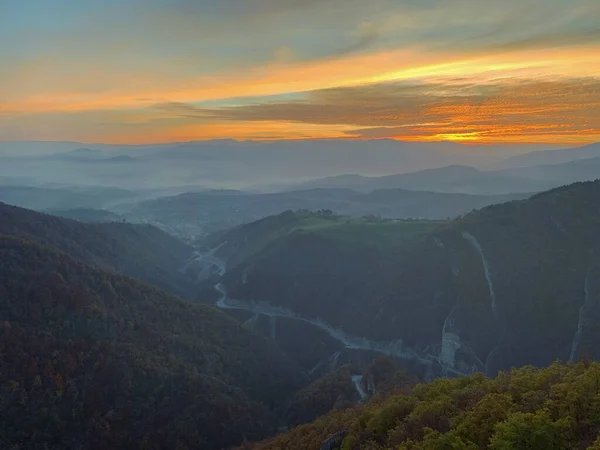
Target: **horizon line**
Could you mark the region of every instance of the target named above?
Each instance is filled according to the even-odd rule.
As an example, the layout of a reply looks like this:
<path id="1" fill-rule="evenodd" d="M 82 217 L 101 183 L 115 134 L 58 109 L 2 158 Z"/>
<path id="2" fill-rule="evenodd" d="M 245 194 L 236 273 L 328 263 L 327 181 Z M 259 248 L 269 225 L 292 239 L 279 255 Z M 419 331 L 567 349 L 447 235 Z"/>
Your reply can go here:
<path id="1" fill-rule="evenodd" d="M 517 146 L 550 146 L 568 148 L 576 148 L 595 144 L 600 142 L 593 140 L 587 143 L 575 142 L 570 143 L 566 142 L 540 142 L 533 141 L 529 142 L 503 141 L 491 142 L 487 141 L 481 142 L 470 140 L 465 141 L 449 139 L 443 140 L 409 140 L 395 139 L 390 137 L 374 138 L 318 137 L 320 138 L 288 138 L 262 139 L 222 138 L 175 140 L 144 142 L 143 141 L 123 143 L 106 141 L 94 141 L 55 139 L 34 139 L 30 140 L 24 139 L 0 140 L 0 144 L 29 143 L 43 143 L 97 145 L 116 146 L 144 146 L 178 144 L 222 142 L 241 143 L 256 143 L 263 144 L 305 142 L 388 142 L 392 141 L 403 144 L 451 144 L 466 147 L 481 147 L 504 146 L 510 147 Z"/>

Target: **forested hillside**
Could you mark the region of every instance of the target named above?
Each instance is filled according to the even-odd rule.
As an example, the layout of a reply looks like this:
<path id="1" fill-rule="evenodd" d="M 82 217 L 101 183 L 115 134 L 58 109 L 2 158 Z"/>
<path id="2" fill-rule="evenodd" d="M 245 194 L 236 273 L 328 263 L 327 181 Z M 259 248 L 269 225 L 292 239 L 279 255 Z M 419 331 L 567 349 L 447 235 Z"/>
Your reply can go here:
<path id="1" fill-rule="evenodd" d="M 375 399 L 366 405 L 334 412 L 318 419 L 312 424 L 300 426 L 269 441 L 251 446 L 256 450 L 376 450 L 380 449 L 415 450 L 562 450 L 567 449 L 596 450 L 600 448 L 600 364 L 580 362 L 574 365 L 554 364 L 542 370 L 536 370 L 530 366 L 501 373 L 493 380 L 479 374 L 453 379 L 438 379 L 432 383 L 417 385 L 409 395 L 400 393 Z"/>
<path id="2" fill-rule="evenodd" d="M 77 259 L 117 271 L 159 286 L 179 295 L 193 295 L 193 281 L 181 273 L 180 269 L 191 255 L 192 250 L 188 245 L 156 228 L 149 225 L 138 225 L 123 223 L 84 223 L 64 218 L 44 214 L 0 203 L 0 234 L 12 235 L 35 241 L 50 247 L 67 253 Z"/>
<path id="3" fill-rule="evenodd" d="M 335 334 L 349 345 L 395 355 L 407 361 L 418 361 L 429 374 L 465 374 L 478 370 L 493 375 L 499 369 L 527 364 L 546 365 L 556 359 L 574 360 L 586 350 L 599 357 L 600 328 L 595 325 L 600 314 L 600 241 L 596 238 L 600 225 L 600 182 L 586 182 L 563 187 L 522 200 L 485 208 L 407 240 L 398 235 L 397 245 L 376 246 L 365 244 L 364 238 L 353 243 L 320 233 L 294 232 L 269 243 L 227 273 L 224 280 L 229 300 L 224 306 L 305 321 Z"/>
<path id="4" fill-rule="evenodd" d="M 247 440 L 256 440 L 273 434 L 282 421 L 274 411 L 305 383 L 294 365 L 266 340 L 217 310 L 185 301 L 125 276 L 107 272 L 35 243 L 2 235 L 0 244 L 0 449 L 124 449 L 141 448 L 218 449 Z"/>
<path id="5" fill-rule="evenodd" d="M 378 248 L 396 247 L 402 242 L 415 238 L 447 222 L 443 220 L 418 220 L 414 219 L 400 220 L 382 219 L 376 216 L 366 216 L 359 219 L 340 215 L 330 210 L 311 211 L 307 210 L 288 211 L 227 230 L 212 233 L 199 242 L 208 248 L 217 248 L 215 254 L 226 260 L 230 268 L 240 264 L 243 260 L 258 255 L 270 245 L 298 235 L 307 235 L 324 238 L 344 244 Z"/>
<path id="6" fill-rule="evenodd" d="M 374 395 L 388 395 L 392 393 L 408 393 L 417 384 L 418 380 L 408 374 L 398 359 L 380 356 L 374 359 L 363 368 L 355 364 L 346 364 L 332 370 L 295 394 L 292 399 L 286 407 L 285 414 L 286 423 L 292 426 L 310 422 L 332 410 L 348 408 Z"/>
<path id="7" fill-rule="evenodd" d="M 93 223 L 100 222 L 116 222 L 124 220 L 119 215 L 103 209 L 83 208 L 70 208 L 66 209 L 48 209 L 43 212 L 57 216 L 76 220 L 84 222 L 89 222 Z"/>
<path id="8" fill-rule="evenodd" d="M 525 369 L 492 381 L 484 377 L 512 367 L 600 357 L 600 242 L 595 238 L 600 225 L 600 181 L 562 187 L 524 200 L 488 207 L 452 221 L 411 220 L 391 221 L 372 216 L 351 219 L 328 210 L 287 212 L 207 237 L 205 254 L 153 227 L 122 223 L 88 224 L 0 204 L 0 443 L 3 448 L 199 448 L 216 449 L 259 440 L 333 410 L 332 414 L 256 448 L 318 448 L 326 442 L 349 449 L 522 448 L 552 448 L 527 426 L 540 426 L 562 448 L 587 448 L 596 438 L 595 403 L 580 405 L 579 391 L 596 392 L 585 383 L 600 374 L 598 365 L 552 366 L 550 375 Z M 244 324 L 211 307 L 193 304 L 119 273 L 131 275 L 182 293 L 193 292 L 194 284 L 181 269 L 188 258 L 192 272 L 205 264 L 222 264 L 227 272 L 216 286 L 216 306 L 228 310 Z M 490 424 L 472 416 L 482 402 L 481 410 L 499 412 Z M 447 375 L 462 377 L 413 388 L 417 379 L 430 380 Z M 561 398 L 562 381 L 576 390 Z M 546 380 L 531 385 L 524 380 Z"/>

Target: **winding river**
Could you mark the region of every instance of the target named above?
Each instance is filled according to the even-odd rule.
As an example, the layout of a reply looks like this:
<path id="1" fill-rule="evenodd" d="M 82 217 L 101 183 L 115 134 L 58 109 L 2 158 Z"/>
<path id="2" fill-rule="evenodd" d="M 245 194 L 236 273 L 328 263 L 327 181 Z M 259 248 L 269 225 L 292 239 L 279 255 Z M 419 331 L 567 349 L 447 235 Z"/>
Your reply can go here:
<path id="1" fill-rule="evenodd" d="M 241 310 L 250 312 L 256 315 L 263 315 L 273 318 L 278 317 L 300 321 L 316 327 L 324 331 L 348 349 L 370 351 L 394 357 L 407 361 L 415 361 L 425 366 L 428 374 L 432 373 L 433 363 L 440 364 L 444 374 L 461 375 L 466 374 L 453 367 L 453 361 L 448 357 L 439 358 L 439 355 L 421 355 L 411 348 L 403 344 L 401 339 L 393 341 L 376 341 L 361 337 L 354 336 L 332 326 L 322 319 L 305 317 L 287 308 L 270 304 L 266 302 L 252 302 L 230 298 L 224 283 L 220 282 L 213 286 L 221 295 L 215 304 L 218 308 L 226 310 Z M 193 262 L 201 266 L 200 278 L 210 273 L 217 274 L 222 277 L 226 272 L 226 261 L 214 255 L 220 246 L 207 252 L 195 252 L 188 266 Z M 352 380 L 356 384 L 358 379 Z"/>
<path id="2" fill-rule="evenodd" d="M 430 355 L 422 356 L 403 344 L 402 340 L 391 341 L 387 342 L 370 340 L 366 338 L 354 336 L 333 327 L 320 318 L 309 318 L 302 316 L 291 310 L 280 306 L 276 306 L 266 302 L 250 302 L 229 298 L 224 283 L 218 283 L 214 287 L 221 295 L 215 306 L 221 309 L 242 310 L 271 317 L 279 317 L 301 321 L 312 325 L 326 332 L 333 338 L 341 343 L 348 349 L 371 351 L 409 361 L 416 361 L 430 368 L 434 362 L 440 363 L 445 373 L 456 375 L 466 375 L 462 372 L 442 363 L 437 356 Z"/>

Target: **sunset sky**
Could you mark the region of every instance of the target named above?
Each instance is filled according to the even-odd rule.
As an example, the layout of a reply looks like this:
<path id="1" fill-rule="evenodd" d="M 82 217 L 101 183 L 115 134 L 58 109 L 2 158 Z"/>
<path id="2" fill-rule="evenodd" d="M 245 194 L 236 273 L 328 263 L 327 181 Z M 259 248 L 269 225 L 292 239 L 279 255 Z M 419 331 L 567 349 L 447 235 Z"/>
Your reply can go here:
<path id="1" fill-rule="evenodd" d="M 0 140 L 68 140 L 115 143 L 142 143 L 203 139 L 392 138 L 415 141 L 448 140 L 483 143 L 545 143 L 578 144 L 600 141 L 600 0 L 0 0 Z"/>

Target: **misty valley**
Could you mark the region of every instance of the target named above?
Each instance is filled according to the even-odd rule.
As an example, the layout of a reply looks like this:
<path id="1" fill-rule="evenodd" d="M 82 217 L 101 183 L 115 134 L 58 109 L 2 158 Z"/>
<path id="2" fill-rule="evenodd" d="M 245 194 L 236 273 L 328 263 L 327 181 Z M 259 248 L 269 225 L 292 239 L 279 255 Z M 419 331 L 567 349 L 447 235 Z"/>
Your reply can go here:
<path id="1" fill-rule="evenodd" d="M 316 163 L 340 158 L 340 143 L 314 143 L 315 151 L 296 155 L 298 167 L 291 164 L 283 144 L 277 155 L 276 144 L 213 141 L 146 147 L 80 147 L 75 143 L 1 143 L 0 165 L 0 444 L 6 449 L 169 449 L 521 449 L 598 448 L 600 357 L 600 211 L 600 146 L 542 150 L 523 147 L 520 154 L 506 158 L 489 156 L 469 167 L 457 149 L 452 158 L 446 144 L 424 148 L 405 143 L 371 141 L 351 144 L 343 164 L 359 169 L 357 145 L 369 150 L 379 168 L 359 173 L 338 173 Z M 253 171 L 257 164 L 265 164 L 263 173 Z M 25 145 L 27 152 L 8 151 Z"/>

